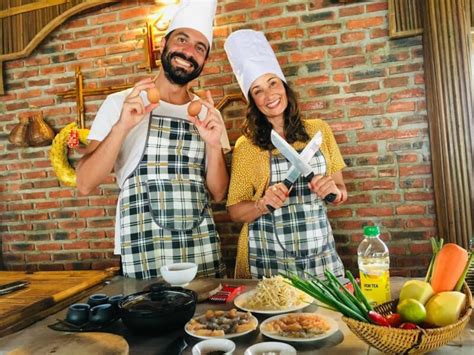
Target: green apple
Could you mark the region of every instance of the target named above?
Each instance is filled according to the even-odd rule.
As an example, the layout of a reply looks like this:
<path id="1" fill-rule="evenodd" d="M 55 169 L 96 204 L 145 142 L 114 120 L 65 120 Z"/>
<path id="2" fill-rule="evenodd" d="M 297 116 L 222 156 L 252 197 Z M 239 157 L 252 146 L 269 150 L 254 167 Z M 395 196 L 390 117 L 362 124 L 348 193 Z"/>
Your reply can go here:
<path id="1" fill-rule="evenodd" d="M 399 298 L 400 302 L 406 299 L 414 299 L 425 305 L 428 300 L 433 296 L 434 292 L 430 284 L 426 282 L 419 280 L 410 280 L 405 282 L 401 290 Z"/>
<path id="2" fill-rule="evenodd" d="M 427 316 L 425 320 L 427 323 L 438 326 L 444 326 L 455 323 L 459 318 L 462 311 L 465 307 L 466 300 L 466 296 L 464 293 L 453 291 L 449 291 L 445 292 L 441 292 L 435 295 L 427 302 L 426 306 Z"/>

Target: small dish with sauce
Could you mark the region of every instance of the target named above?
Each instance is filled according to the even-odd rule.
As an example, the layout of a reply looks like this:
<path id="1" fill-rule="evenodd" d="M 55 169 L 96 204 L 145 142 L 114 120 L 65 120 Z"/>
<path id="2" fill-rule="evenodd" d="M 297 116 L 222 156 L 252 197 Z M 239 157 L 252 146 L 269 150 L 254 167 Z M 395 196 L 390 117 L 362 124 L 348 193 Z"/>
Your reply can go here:
<path id="1" fill-rule="evenodd" d="M 257 343 L 246 349 L 244 355 L 297 355 L 296 349 L 292 346 L 288 344 L 280 342 L 264 342 L 260 343 Z"/>
<path id="2" fill-rule="evenodd" d="M 234 341 L 227 339 L 207 339 L 209 340 L 204 340 L 198 343 L 193 347 L 192 352 L 193 355 L 230 355 L 234 352 L 236 347 Z"/>

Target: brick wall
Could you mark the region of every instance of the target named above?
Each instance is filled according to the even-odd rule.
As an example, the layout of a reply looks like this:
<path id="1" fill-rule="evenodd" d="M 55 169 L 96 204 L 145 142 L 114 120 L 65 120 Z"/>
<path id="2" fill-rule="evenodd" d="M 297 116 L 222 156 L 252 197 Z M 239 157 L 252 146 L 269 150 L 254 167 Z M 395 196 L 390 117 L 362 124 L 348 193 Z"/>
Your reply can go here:
<path id="1" fill-rule="evenodd" d="M 196 83 L 196 89 L 209 88 L 216 100 L 227 94 L 239 91 L 223 49 L 226 36 L 235 30 L 248 27 L 266 32 L 276 52 L 289 81 L 297 91 L 305 118 L 324 118 L 333 129 L 348 167 L 343 173 L 350 193 L 348 203 L 336 208 L 329 206 L 329 213 L 336 238 L 338 250 L 346 266 L 355 269 L 356 253 L 363 226 L 370 222 L 380 225 L 391 252 L 393 274 L 421 275 L 430 257 L 429 237 L 436 235 L 429 142 L 425 104 L 421 37 L 393 40 L 387 38 L 387 1 L 381 1 L 336 6 L 327 1 L 219 0 L 214 46 L 203 75 Z M 74 88 L 74 69 L 79 64 L 85 76 L 85 88 L 132 84 L 147 74 L 138 66 L 143 62 L 142 43 L 136 39 L 148 16 L 158 9 L 150 2 L 125 1 L 120 4 L 70 19 L 47 38 L 30 57 L 5 63 L 6 96 L 0 96 L 0 199 L 0 228 L 4 263 L 9 270 L 43 270 L 98 269 L 118 264 L 113 254 L 113 226 L 117 189 L 112 176 L 89 197 L 79 196 L 76 190 L 59 184 L 49 163 L 48 148 L 17 148 L 8 143 L 8 135 L 21 116 L 40 109 L 48 123 L 57 131 L 76 118 L 74 99 L 62 100 L 56 94 Z M 215 204 L 214 209 L 227 263 L 232 268 L 240 225 L 231 222 L 226 213 L 224 204 Z M 222 111 L 232 143 L 240 136 L 239 128 L 245 111 L 242 103 L 233 102 Z M 86 118 L 88 127 L 104 97 L 86 97 Z M 71 156 L 73 166 L 79 154 Z"/>

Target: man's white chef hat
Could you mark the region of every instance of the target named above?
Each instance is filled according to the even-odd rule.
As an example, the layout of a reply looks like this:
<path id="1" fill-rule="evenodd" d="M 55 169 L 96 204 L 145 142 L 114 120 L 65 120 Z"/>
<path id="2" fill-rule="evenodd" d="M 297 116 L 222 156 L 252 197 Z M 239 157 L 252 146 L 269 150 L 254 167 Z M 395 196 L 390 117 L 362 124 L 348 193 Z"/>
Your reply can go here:
<path id="1" fill-rule="evenodd" d="M 274 74 L 283 81 L 286 82 L 286 80 L 275 55 L 269 43 L 263 33 L 247 29 L 233 32 L 225 41 L 224 48 L 236 78 L 244 95 L 248 99 L 249 90 L 252 84 L 256 79 L 265 74 L 270 73 Z"/>
<path id="2" fill-rule="evenodd" d="M 181 3 L 176 12 L 165 34 L 167 34 L 178 28 L 190 28 L 201 32 L 207 39 L 209 43 L 209 49 L 212 45 L 213 33 L 213 25 L 217 4 L 217 0 L 181 0 Z"/>

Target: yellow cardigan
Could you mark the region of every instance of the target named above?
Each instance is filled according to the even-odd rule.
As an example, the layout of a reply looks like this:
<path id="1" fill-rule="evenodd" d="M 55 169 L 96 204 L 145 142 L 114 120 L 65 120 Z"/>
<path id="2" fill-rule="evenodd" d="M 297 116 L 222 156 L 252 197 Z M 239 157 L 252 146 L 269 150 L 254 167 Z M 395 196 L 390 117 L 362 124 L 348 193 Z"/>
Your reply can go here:
<path id="1" fill-rule="evenodd" d="M 270 174 L 269 151 L 263 149 L 253 144 L 246 136 L 241 136 L 236 142 L 233 154 L 229 191 L 227 199 L 227 206 L 231 206 L 243 201 L 256 201 L 263 196 L 265 191 L 269 184 Z M 320 149 L 326 160 L 327 166 L 327 175 L 331 175 L 343 169 L 345 165 L 331 129 L 327 123 L 319 119 L 305 120 L 303 125 L 311 138 L 319 129 L 323 136 L 322 144 Z M 237 248 L 237 254 L 235 270 L 235 278 L 251 278 L 248 259 L 248 222 L 243 227 L 239 236 Z M 306 146 L 307 142 L 296 142 L 291 145 L 297 150 L 300 151 Z M 278 150 L 274 149 L 271 154 L 279 154 Z"/>

